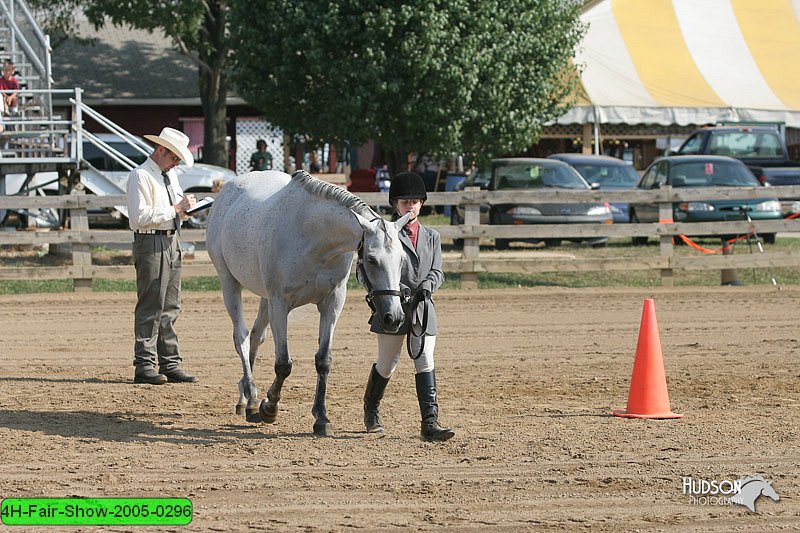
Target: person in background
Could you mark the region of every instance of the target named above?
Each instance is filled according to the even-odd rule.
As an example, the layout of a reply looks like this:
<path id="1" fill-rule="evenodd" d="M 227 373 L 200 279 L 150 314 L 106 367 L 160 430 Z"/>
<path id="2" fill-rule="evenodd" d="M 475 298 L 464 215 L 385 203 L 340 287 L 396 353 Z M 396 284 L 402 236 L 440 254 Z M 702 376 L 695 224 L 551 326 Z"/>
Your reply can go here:
<path id="1" fill-rule="evenodd" d="M 10 59 L 6 59 L 3 65 L 2 77 L 0 79 L 0 90 L 5 91 L 14 91 L 2 93 L 4 112 L 7 114 L 16 114 L 18 110 L 18 101 L 17 92 L 19 89 L 19 83 L 15 75 L 15 65 Z"/>
<path id="2" fill-rule="evenodd" d="M 157 145 L 151 155 L 139 166 L 131 170 L 127 184 L 129 224 L 134 233 L 133 256 L 136 273 L 137 299 L 134 316 L 134 383 L 158 385 L 170 382 L 197 382 L 198 378 L 183 370 L 179 344 L 174 324 L 181 310 L 181 251 L 178 239 L 180 221 L 197 201 L 192 194 L 183 194 L 174 169 L 182 159 L 189 168 L 195 163 L 192 154 L 188 148 L 189 138 L 182 132 L 166 126 L 159 135 L 144 135 Z M 159 372 L 154 368 L 158 362 Z"/>
<path id="3" fill-rule="evenodd" d="M 317 155 L 316 150 L 310 153 L 309 160 L 309 171 L 313 174 L 321 172 L 321 166 Z"/>
<path id="4" fill-rule="evenodd" d="M 364 423 L 368 433 L 383 433 L 384 429 L 379 412 L 379 405 L 389 380 L 398 364 L 406 335 L 410 335 L 411 356 L 415 366 L 416 391 L 421 414 L 421 438 L 426 441 L 445 441 L 453 437 L 455 432 L 451 429 L 441 427 L 438 420 L 438 406 L 436 380 L 434 370 L 434 353 L 437 331 L 436 310 L 431 296 L 444 282 L 441 245 L 439 233 L 420 224 L 418 218 L 420 211 L 427 196 L 423 180 L 417 173 L 401 172 L 392 179 L 389 194 L 389 202 L 396 212 L 395 220 L 411 211 L 415 215 L 400 234 L 400 242 L 407 256 L 401 271 L 401 285 L 410 288 L 413 294 L 410 304 L 404 306 L 405 322 L 397 332 L 389 334 L 381 330 L 381 321 L 372 316 L 370 320 L 371 327 L 370 331 L 377 334 L 378 348 L 377 362 L 372 366 L 364 396 Z"/>
<path id="5" fill-rule="evenodd" d="M 272 169 L 272 155 L 267 150 L 267 145 L 264 139 L 258 139 L 256 145 L 257 150 L 251 155 L 250 164 L 251 171 L 264 171 Z"/>

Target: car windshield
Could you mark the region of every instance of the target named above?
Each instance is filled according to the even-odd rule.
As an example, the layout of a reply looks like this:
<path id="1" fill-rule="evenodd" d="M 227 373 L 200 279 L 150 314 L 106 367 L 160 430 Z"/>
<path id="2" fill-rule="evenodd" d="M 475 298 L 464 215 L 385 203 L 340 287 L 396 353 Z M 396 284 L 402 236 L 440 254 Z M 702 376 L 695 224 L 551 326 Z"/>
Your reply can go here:
<path id="1" fill-rule="evenodd" d="M 478 186 L 482 188 L 487 188 L 490 181 L 490 173 L 483 169 L 476 169 L 467 179 L 465 183 L 468 186 Z"/>
<path id="2" fill-rule="evenodd" d="M 674 164 L 670 172 L 672 187 L 699 187 L 730 186 L 734 187 L 745 186 L 758 187 L 760 183 L 746 166 L 734 162 L 724 161 L 694 161 Z"/>
<path id="3" fill-rule="evenodd" d="M 597 183 L 602 187 L 609 187 L 634 188 L 639 179 L 639 175 L 632 167 L 625 165 L 608 165 L 586 164 L 577 163 L 573 165 L 588 183 Z"/>
<path id="4" fill-rule="evenodd" d="M 708 153 L 715 155 L 725 155 L 737 157 L 754 157 L 763 156 L 768 157 L 781 155 L 781 142 L 777 133 L 773 132 L 723 132 L 712 135 Z"/>
<path id="5" fill-rule="evenodd" d="M 494 167 L 494 176 L 497 190 L 520 189 L 553 188 L 586 189 L 589 187 L 578 173 L 568 166 L 563 164 L 559 165 L 553 164 L 529 162 L 501 162 Z"/>

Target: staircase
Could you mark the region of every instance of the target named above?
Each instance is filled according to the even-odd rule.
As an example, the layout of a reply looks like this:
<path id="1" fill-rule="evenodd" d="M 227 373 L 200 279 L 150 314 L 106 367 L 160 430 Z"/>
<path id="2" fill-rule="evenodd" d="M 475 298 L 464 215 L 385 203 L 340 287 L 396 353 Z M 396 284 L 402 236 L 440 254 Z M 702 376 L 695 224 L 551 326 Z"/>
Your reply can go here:
<path id="1" fill-rule="evenodd" d="M 52 95 L 52 83 L 49 39 L 40 29 L 24 0 L 0 0 L 0 61 L 12 60 L 16 69 L 15 76 L 19 83 L 17 111 L 13 113 L 5 113 L 2 119 L 3 130 L 0 134 L 0 157 L 5 158 L 48 158 L 63 155 L 65 145 L 63 140 L 69 129 L 65 124 L 58 124 L 58 117 L 53 116 Z"/>
<path id="2" fill-rule="evenodd" d="M 81 88 L 53 89 L 51 70 L 51 50 L 48 36 L 44 35 L 24 0 L 0 0 L 0 64 L 9 59 L 14 63 L 19 84 L 17 113 L 3 113 L 0 135 L 0 195 L 11 194 L 65 194 L 77 187 L 97 195 L 126 194 L 119 184 L 89 164 L 83 157 L 84 143 L 90 143 L 113 159 L 123 168 L 132 169 L 136 164 L 82 127 L 84 116 L 89 116 L 103 128 L 145 155 L 151 150 L 147 144 L 81 102 Z M 68 98 L 72 105 L 69 118 L 53 115 L 53 95 L 63 100 Z M 116 206 L 117 211 L 127 216 L 126 206 Z M 0 225 L 5 217 L 5 210 L 0 210 Z"/>

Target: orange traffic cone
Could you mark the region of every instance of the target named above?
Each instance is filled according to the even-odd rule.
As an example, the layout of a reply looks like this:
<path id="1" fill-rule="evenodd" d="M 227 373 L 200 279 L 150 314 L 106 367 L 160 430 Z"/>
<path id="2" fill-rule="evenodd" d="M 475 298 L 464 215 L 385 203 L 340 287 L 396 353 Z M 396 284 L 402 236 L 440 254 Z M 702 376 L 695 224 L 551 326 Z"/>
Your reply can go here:
<path id="1" fill-rule="evenodd" d="M 658 327 L 656 317 L 654 299 L 645 299 L 627 405 L 627 409 L 612 411 L 615 416 L 634 418 L 649 418 L 662 419 L 681 418 L 683 414 L 676 414 L 671 412 Z"/>

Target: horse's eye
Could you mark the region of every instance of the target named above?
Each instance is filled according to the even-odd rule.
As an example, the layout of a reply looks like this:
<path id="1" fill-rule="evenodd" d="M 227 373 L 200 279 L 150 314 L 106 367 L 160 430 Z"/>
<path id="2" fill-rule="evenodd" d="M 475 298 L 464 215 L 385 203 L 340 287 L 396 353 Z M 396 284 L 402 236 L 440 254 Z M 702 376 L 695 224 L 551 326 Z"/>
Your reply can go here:
<path id="1" fill-rule="evenodd" d="M 372 255 L 368 255 L 366 258 L 366 262 L 370 264 L 371 265 L 377 265 L 378 263 L 376 256 Z"/>

